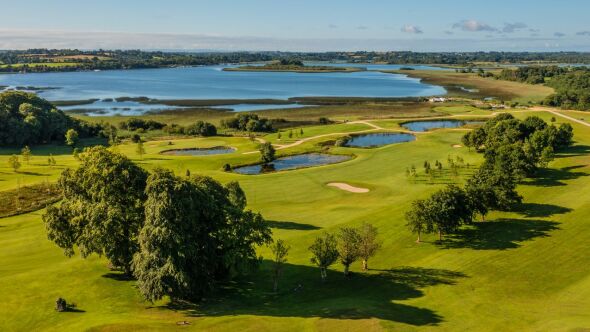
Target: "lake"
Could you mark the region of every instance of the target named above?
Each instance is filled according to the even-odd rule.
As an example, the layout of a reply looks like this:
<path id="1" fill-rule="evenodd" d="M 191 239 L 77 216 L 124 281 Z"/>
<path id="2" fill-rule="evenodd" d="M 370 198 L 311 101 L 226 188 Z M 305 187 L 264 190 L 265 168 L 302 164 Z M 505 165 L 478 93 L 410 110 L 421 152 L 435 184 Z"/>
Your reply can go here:
<path id="1" fill-rule="evenodd" d="M 303 73 L 281 72 L 247 72 L 223 71 L 224 66 L 202 66 L 173 68 L 151 69 L 48 73 L 12 74 L 0 74 L 0 86 L 14 87 L 19 86 L 50 87 L 59 89 L 50 89 L 39 92 L 40 96 L 49 100 L 71 100 L 104 99 L 122 97 L 138 97 L 143 96 L 156 99 L 287 99 L 293 97 L 326 96 L 335 97 L 414 97 L 446 94 L 446 90 L 442 87 L 421 83 L 420 80 L 397 74 L 387 74 L 376 71 L 370 71 L 347 73 Z M 396 65 L 354 65 L 377 70 L 396 69 L 400 67 Z M 87 105 L 81 105 L 77 109 L 87 109 Z M 115 105 L 120 108 L 130 106 Z M 352 64 L 337 64 L 343 66 Z M 136 110 L 131 106 L 130 111 Z"/>
<path id="2" fill-rule="evenodd" d="M 479 121 L 475 121 L 453 120 L 429 120 L 425 121 L 415 121 L 404 123 L 401 126 L 411 131 L 418 132 L 423 132 L 428 131 L 433 129 L 452 128 L 458 128 L 463 126 L 467 124 L 482 124 L 485 122 Z"/>
<path id="3" fill-rule="evenodd" d="M 352 159 L 352 156 L 342 155 L 336 155 L 321 153 L 309 153 L 305 154 L 283 157 L 277 159 L 268 165 L 257 164 L 257 165 L 244 166 L 233 169 L 233 172 L 246 175 L 251 175 L 260 174 L 278 171 L 291 170 L 316 166 L 334 164 Z"/>
<path id="4" fill-rule="evenodd" d="M 211 148 L 196 148 L 180 149 L 176 149 L 163 151 L 160 153 L 164 155 L 185 156 L 206 156 L 211 155 L 228 154 L 237 151 L 233 148 L 229 147 L 213 147 Z"/>
<path id="5" fill-rule="evenodd" d="M 413 141 L 417 138 L 413 135 L 404 133 L 375 133 L 371 134 L 356 135 L 350 137 L 352 138 L 347 142 L 345 146 L 350 147 L 373 148 L 391 144 L 408 142 Z"/>

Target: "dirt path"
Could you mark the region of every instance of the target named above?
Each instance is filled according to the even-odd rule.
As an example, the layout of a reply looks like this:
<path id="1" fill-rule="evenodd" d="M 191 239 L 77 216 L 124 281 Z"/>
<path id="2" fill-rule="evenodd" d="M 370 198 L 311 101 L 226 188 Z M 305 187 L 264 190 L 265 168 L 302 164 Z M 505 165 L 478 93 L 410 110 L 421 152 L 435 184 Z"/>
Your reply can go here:
<path id="1" fill-rule="evenodd" d="M 340 132 L 324 134 L 309 137 L 301 139 L 289 144 L 273 144 L 276 150 L 280 150 L 289 148 L 300 145 L 306 142 L 320 138 L 324 137 L 345 135 L 365 133 L 380 130 L 386 130 L 386 129 L 374 124 L 367 121 L 353 121 L 351 122 L 347 122 L 347 124 L 364 124 L 373 128 L 364 130 L 351 132 Z M 249 154 L 260 153 L 257 151 L 251 151 L 247 152 L 242 153 L 244 154 Z M 263 141 L 263 139 L 259 139 Z"/>
<path id="2" fill-rule="evenodd" d="M 529 109 L 535 111 L 542 111 L 547 112 L 552 114 L 566 119 L 580 124 L 585 126 L 590 127 L 590 123 L 584 121 L 561 113 L 555 109 L 539 107 L 533 107 Z"/>
<path id="3" fill-rule="evenodd" d="M 352 186 L 346 183 L 335 182 L 333 183 L 329 183 L 327 184 L 328 186 L 337 188 L 341 190 L 346 191 L 353 193 L 368 193 L 370 190 L 366 188 L 363 188 Z"/>

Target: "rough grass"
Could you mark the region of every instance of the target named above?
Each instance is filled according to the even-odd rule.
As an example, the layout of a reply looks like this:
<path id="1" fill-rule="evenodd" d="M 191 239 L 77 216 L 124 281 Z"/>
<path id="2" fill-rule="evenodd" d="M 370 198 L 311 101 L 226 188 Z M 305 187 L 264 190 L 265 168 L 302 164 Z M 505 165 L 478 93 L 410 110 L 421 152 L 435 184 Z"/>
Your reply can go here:
<path id="1" fill-rule="evenodd" d="M 256 149 L 257 144 L 244 138 L 222 138 L 174 140 L 172 148 L 231 146 L 238 148 L 237 153 L 221 156 L 191 157 L 161 156 L 159 152 L 170 148 L 167 141 L 150 141 L 145 144 L 147 152 L 142 161 L 134 154 L 135 145 L 122 145 L 117 149 L 147 168 L 163 166 L 182 174 L 189 168 L 193 174 L 208 174 L 223 182 L 239 180 L 249 198 L 249 208 L 263 213 L 273 229 L 275 238 L 282 238 L 292 247 L 278 294 L 271 293 L 270 266 L 266 260 L 257 272 L 223 286 L 199 305 L 176 305 L 164 301 L 153 304 L 142 301 L 132 281 L 121 280 L 120 275 L 109 270 L 104 259 L 94 256 L 84 260 L 77 256 L 66 258 L 58 248 L 47 240 L 39 211 L 20 216 L 0 219 L 0 306 L 0 330 L 111 331 L 167 330 L 252 331 L 305 331 L 458 330 L 494 331 L 503 330 L 582 330 L 590 325 L 589 225 L 590 205 L 586 203 L 590 191 L 590 129 L 574 122 L 576 145 L 559 153 L 555 161 L 537 177 L 519 186 L 525 203 L 512 213 L 493 212 L 485 221 L 466 228 L 439 244 L 433 236 L 426 236 L 422 244 L 414 243 L 415 237 L 406 230 L 403 215 L 412 200 L 425 197 L 443 184 L 413 183 L 406 178 L 405 169 L 413 164 L 419 168 L 425 160 L 444 162 L 449 155 L 459 155 L 472 165 L 481 162 L 481 156 L 464 148 L 456 149 L 463 131 L 439 130 L 420 135 L 417 141 L 374 149 L 335 148 L 335 153 L 354 153 L 357 158 L 341 164 L 264 175 L 248 176 L 221 172 L 220 168 L 226 162 L 234 164 L 255 161 L 259 156 L 241 154 Z M 316 236 L 343 226 L 355 226 L 368 221 L 379 228 L 383 248 L 369 262 L 370 271 L 362 274 L 359 262 L 353 265 L 351 279 L 343 278 L 339 264 L 332 266 L 326 284 L 320 281 L 319 271 L 311 265 L 308 247 Z M 60 168 L 77 165 L 67 150 L 58 147 L 32 148 L 36 156 L 53 151 Z M 9 188 L 16 175 L 4 165 L 11 150 L 2 150 L 0 158 L 0 189 Z M 359 195 L 327 187 L 329 182 L 349 182 L 372 190 L 367 194 Z M 76 303 L 80 312 L 56 313 L 53 309 L 55 299 L 60 296 Z M 54 176 L 57 170 L 49 170 L 35 159 L 28 168 Z M 316 149 L 315 143 L 310 142 L 281 153 Z M 514 112 L 520 118 L 534 113 L 548 120 L 552 117 L 550 113 Z M 26 175 L 29 183 L 44 181 L 45 176 Z M 269 258 L 268 248 L 261 248 L 259 254 Z M 188 321 L 190 325 L 178 326 L 179 321 Z M 568 120 L 557 118 L 558 124 Z"/>
<path id="2" fill-rule="evenodd" d="M 0 191 L 0 218 L 22 214 L 38 210 L 44 208 L 48 205 L 56 202 L 61 199 L 61 196 L 56 185 L 48 183 L 43 183 L 22 187 L 12 190 Z"/>
<path id="3" fill-rule="evenodd" d="M 426 83 L 444 86 L 448 90 L 450 95 L 469 98 L 479 98 L 494 97 L 503 100 L 509 100 L 519 102 L 525 104 L 529 102 L 538 102 L 542 100 L 553 92 L 552 88 L 541 85 L 534 85 L 479 77 L 477 74 L 457 73 L 450 71 L 425 71 L 419 70 L 409 72 L 391 71 L 392 73 L 405 74 L 411 77 L 419 78 Z M 473 93 L 463 91 L 460 87 L 480 90 Z"/>
<path id="4" fill-rule="evenodd" d="M 367 101 L 341 105 L 315 106 L 291 109 L 283 109 L 256 111 L 259 116 L 274 119 L 285 119 L 293 123 L 286 125 L 296 127 L 313 122 L 317 123 L 320 117 L 326 117 L 337 121 L 382 118 L 405 118 L 441 116 L 447 114 L 432 109 L 433 105 L 426 102 L 405 101 L 401 102 L 385 101 L 381 102 L 373 101 Z M 235 117 L 237 113 L 217 109 L 195 108 L 170 110 L 143 115 L 142 118 L 169 124 L 173 123 L 183 125 L 192 124 L 199 120 L 207 121 L 219 126 L 221 120 Z M 80 114 L 70 114 L 73 116 L 91 122 L 107 122 L 115 125 L 119 123 L 138 116 L 88 116 Z"/>

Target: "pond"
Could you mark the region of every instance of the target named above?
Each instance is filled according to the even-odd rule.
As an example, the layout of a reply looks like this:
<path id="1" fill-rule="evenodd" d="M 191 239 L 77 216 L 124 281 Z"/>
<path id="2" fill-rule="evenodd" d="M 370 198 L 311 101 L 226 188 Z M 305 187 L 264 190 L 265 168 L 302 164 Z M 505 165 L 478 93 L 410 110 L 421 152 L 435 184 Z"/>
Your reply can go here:
<path id="1" fill-rule="evenodd" d="M 250 175 L 287 170 L 291 170 L 316 166 L 334 164 L 352 159 L 352 156 L 327 154 L 321 153 L 307 153 L 309 154 L 304 154 L 284 157 L 276 159 L 272 164 L 266 165 L 261 164 L 239 167 L 232 170 L 236 173 Z"/>
<path id="2" fill-rule="evenodd" d="M 233 148 L 229 147 L 212 147 L 210 148 L 197 148 L 181 149 L 167 150 L 160 153 L 164 155 L 185 156 L 202 156 L 211 155 L 228 154 L 237 151 Z"/>
<path id="3" fill-rule="evenodd" d="M 351 147 L 370 148 L 383 146 L 396 143 L 400 143 L 413 141 L 416 139 L 414 135 L 403 133 L 375 133 L 371 134 L 367 134 L 351 136 L 351 139 L 344 146 Z"/>
<path id="4" fill-rule="evenodd" d="M 463 126 L 467 124 L 474 124 L 483 123 L 480 121 L 473 121 L 451 120 L 432 120 L 428 121 L 416 121 L 404 123 L 403 122 L 402 127 L 415 132 L 425 132 L 429 130 L 435 129 L 448 128 L 458 128 Z"/>

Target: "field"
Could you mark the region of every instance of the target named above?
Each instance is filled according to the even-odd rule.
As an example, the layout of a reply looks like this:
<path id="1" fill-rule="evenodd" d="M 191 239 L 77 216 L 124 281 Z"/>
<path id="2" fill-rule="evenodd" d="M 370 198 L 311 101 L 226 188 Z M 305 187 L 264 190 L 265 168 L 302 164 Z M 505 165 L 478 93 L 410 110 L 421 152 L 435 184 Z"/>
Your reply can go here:
<path id="1" fill-rule="evenodd" d="M 222 288 L 197 305 L 174 307 L 163 301 L 153 304 L 142 300 L 132 282 L 110 271 L 104 258 L 66 258 L 54 244 L 47 240 L 41 217 L 43 210 L 0 220 L 0 317 L 0 330 L 97 331 L 181 330 L 244 331 L 279 330 L 297 331 L 463 330 L 495 331 L 502 330 L 581 330 L 590 326 L 590 256 L 588 216 L 590 212 L 586 199 L 590 193 L 590 127 L 544 111 L 512 111 L 519 119 L 535 113 L 548 121 L 555 116 L 557 123 L 570 122 L 574 125 L 576 145 L 559 155 L 539 176 L 518 186 L 525 203 L 514 213 L 491 213 L 485 221 L 466 228 L 439 244 L 432 235 L 419 245 L 405 227 L 404 213 L 413 199 L 425 197 L 441 186 L 406 179 L 405 169 L 415 164 L 420 173 L 423 161 L 446 161 L 449 155 L 462 157 L 473 166 L 483 157 L 463 147 L 456 148 L 465 130 L 437 130 L 419 135 L 417 141 L 371 149 L 334 148 L 332 152 L 357 155 L 353 160 L 339 164 L 271 174 L 250 176 L 221 172 L 222 164 L 240 165 L 254 162 L 259 158 L 255 152 L 258 144 L 246 138 L 228 137 L 153 140 L 145 143 L 147 154 L 140 159 L 133 144 L 122 144 L 116 149 L 150 170 L 160 165 L 183 175 L 188 168 L 194 174 L 210 175 L 223 182 L 237 179 L 246 191 L 250 208 L 261 213 L 269 220 L 275 237 L 283 239 L 292 247 L 278 294 L 273 294 L 268 260 L 263 262 L 261 269 Z M 368 221 L 379 228 L 383 248 L 369 262 L 370 271 L 362 274 L 359 263 L 354 263 L 352 279 L 343 278 L 340 265 L 331 266 L 326 284 L 321 282 L 319 270 L 311 265 L 308 248 L 313 239 L 324 231 L 331 232 L 342 226 L 355 226 Z M 18 186 L 55 181 L 62 169 L 77 165 L 70 148 L 56 146 L 32 147 L 34 158 L 16 173 L 7 167 L 7 157 L 18 150 L 0 149 L 0 191 L 13 190 Z M 340 123 L 324 126 L 303 127 L 305 134 L 290 139 L 273 134 L 261 138 L 281 144 L 307 139 L 301 144 L 277 151 L 282 155 L 321 150 L 319 143 L 338 136 L 315 136 L 364 130 L 379 127 L 399 130 L 399 122 L 412 115 L 401 107 L 367 123 Z M 171 148 L 229 146 L 237 148 L 236 153 L 221 156 L 181 157 L 161 155 L 161 151 Z M 447 105 L 424 109 L 424 115 L 485 116 L 492 113 L 467 106 Z M 60 296 L 77 303 L 78 312 L 58 313 L 53 310 L 55 299 Z M 326 186 L 329 182 L 343 182 L 370 189 L 369 193 L 357 194 Z M 350 111 L 345 117 L 351 120 L 370 117 L 349 106 L 332 106 Z M 448 176 L 444 181 L 462 183 L 469 170 L 456 177 Z M 51 154 L 56 158 L 57 166 L 47 166 L 47 158 Z M 268 248 L 259 248 L 262 257 L 269 257 Z M 271 115 L 286 111 L 265 111 Z M 176 325 L 186 321 L 191 325 Z"/>
<path id="2" fill-rule="evenodd" d="M 539 102 L 552 93 L 554 89 L 540 85 L 533 85 L 479 77 L 477 74 L 459 73 L 451 71 L 420 71 L 416 70 L 411 72 L 403 71 L 396 71 L 396 73 L 406 74 L 411 77 L 419 78 L 426 83 L 445 86 L 449 92 L 451 96 L 456 96 L 470 98 L 478 98 L 495 97 L 507 101 L 514 101 L 522 104 L 526 104 L 530 102 Z M 476 92 L 468 92 L 461 89 L 461 87 L 468 89 L 476 89 Z"/>

